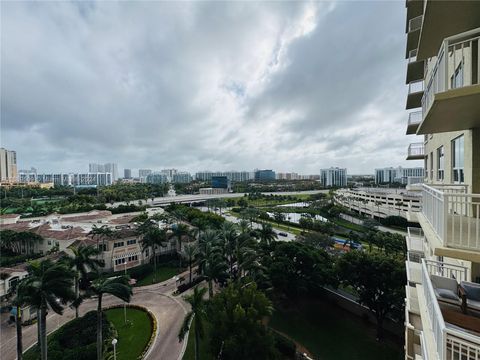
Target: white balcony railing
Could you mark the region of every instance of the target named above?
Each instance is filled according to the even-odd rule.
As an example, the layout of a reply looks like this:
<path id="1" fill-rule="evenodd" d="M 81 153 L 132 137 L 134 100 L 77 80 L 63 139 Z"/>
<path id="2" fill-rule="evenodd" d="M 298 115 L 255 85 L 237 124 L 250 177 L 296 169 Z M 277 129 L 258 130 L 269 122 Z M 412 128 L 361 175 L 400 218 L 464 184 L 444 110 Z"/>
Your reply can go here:
<path id="1" fill-rule="evenodd" d="M 421 123 L 422 119 L 422 111 L 420 110 L 420 111 L 409 112 L 408 122 L 408 124 L 409 126 L 418 125 Z"/>
<path id="2" fill-rule="evenodd" d="M 407 235 L 406 239 L 407 243 L 407 248 L 409 252 L 414 252 L 423 254 L 424 252 L 424 236 L 423 232 L 421 228 L 417 228 L 409 227 L 407 229 Z"/>
<path id="3" fill-rule="evenodd" d="M 480 358 L 480 337 L 472 334 L 458 326 L 454 327 L 447 327 L 445 322 L 430 279 L 429 268 L 435 269 L 442 268 L 449 269 L 451 265 L 442 263 L 434 264 L 433 268 L 427 264 L 436 262 L 426 260 L 422 260 L 422 276 L 423 294 L 425 298 L 428 317 L 430 330 L 432 331 L 435 342 L 435 346 L 438 357 L 441 360 L 459 359 L 466 360 L 476 360 Z M 422 345 L 422 352 L 427 352 L 424 349 L 424 342 Z"/>
<path id="4" fill-rule="evenodd" d="M 409 145 L 408 150 L 408 157 L 420 157 L 425 155 L 425 148 L 424 143 L 413 143 Z"/>
<path id="5" fill-rule="evenodd" d="M 436 188 L 424 184 L 422 192 L 423 198 L 422 213 L 431 225 L 444 246 L 463 249 L 474 250 L 480 250 L 480 194 L 467 194 L 467 186 L 463 185 L 447 185 Z"/>
<path id="6" fill-rule="evenodd" d="M 419 93 L 423 91 L 424 91 L 424 81 L 422 80 L 417 80 L 409 83 L 408 89 L 408 93 L 409 95 L 412 94 Z"/>
<path id="7" fill-rule="evenodd" d="M 422 330 L 420 333 L 420 338 L 421 352 L 422 360 L 429 360 L 429 359 L 426 342 L 425 339 L 424 333 Z"/>
<path id="8" fill-rule="evenodd" d="M 415 31 L 421 28 L 423 19 L 423 15 L 420 15 L 416 17 L 411 19 L 409 22 L 409 26 L 408 31 L 411 32 Z"/>
<path id="9" fill-rule="evenodd" d="M 425 80 L 425 91 L 422 100 L 422 109 L 424 119 L 433 102 L 435 94 L 453 89 L 472 85 L 480 83 L 480 71 L 478 61 L 480 57 L 480 48 L 479 44 L 480 34 L 480 28 L 445 39 L 441 47 L 434 67 Z"/>
<path id="10" fill-rule="evenodd" d="M 408 63 L 416 62 L 418 49 L 414 49 L 409 51 Z"/>

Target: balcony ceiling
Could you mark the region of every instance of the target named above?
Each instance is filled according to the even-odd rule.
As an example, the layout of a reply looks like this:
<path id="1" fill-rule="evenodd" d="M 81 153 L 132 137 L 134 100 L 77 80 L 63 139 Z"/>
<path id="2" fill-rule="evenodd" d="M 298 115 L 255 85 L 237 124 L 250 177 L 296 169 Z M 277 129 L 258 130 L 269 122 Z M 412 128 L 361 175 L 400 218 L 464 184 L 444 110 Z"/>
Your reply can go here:
<path id="1" fill-rule="evenodd" d="M 415 124 L 408 124 L 407 127 L 406 135 L 411 135 L 416 134 L 419 124 L 417 123 Z"/>
<path id="2" fill-rule="evenodd" d="M 480 27 L 480 1 L 456 1 L 452 0 L 446 1 L 436 1 L 428 0 L 426 4 L 419 42 L 418 43 L 418 49 L 417 60 L 423 60 L 437 55 L 443 39 L 475 28 Z"/>
<path id="3" fill-rule="evenodd" d="M 407 155 L 406 161 L 407 160 L 421 160 L 425 158 L 425 154 L 411 154 Z"/>
<path id="4" fill-rule="evenodd" d="M 440 93 L 435 94 L 433 104 L 422 122 L 418 128 L 417 135 L 464 130 L 476 127 L 480 127 L 480 85 L 474 85 L 456 89 Z"/>
<path id="5" fill-rule="evenodd" d="M 418 47 L 418 45 L 420 34 L 420 29 L 417 29 L 417 30 L 409 32 L 407 35 L 407 42 L 406 49 L 405 58 L 408 59 L 410 52 Z"/>
<path id="6" fill-rule="evenodd" d="M 407 110 L 421 107 L 421 102 L 424 92 L 425 91 L 421 91 L 419 92 L 408 94 L 407 99 L 406 108 Z"/>
<path id="7" fill-rule="evenodd" d="M 406 83 L 407 84 L 414 81 L 419 80 L 424 78 L 424 62 L 422 61 L 416 61 L 408 64 L 407 68 Z"/>

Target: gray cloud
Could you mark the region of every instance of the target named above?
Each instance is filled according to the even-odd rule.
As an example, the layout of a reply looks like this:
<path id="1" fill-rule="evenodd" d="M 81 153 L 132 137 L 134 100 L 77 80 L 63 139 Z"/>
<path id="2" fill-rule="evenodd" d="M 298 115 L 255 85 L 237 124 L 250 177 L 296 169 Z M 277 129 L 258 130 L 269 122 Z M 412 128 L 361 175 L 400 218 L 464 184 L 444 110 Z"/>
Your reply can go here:
<path id="1" fill-rule="evenodd" d="M 254 3 L 250 2 L 119 2 L 78 3 L 56 2 L 2 2 L 1 47 L 1 115 L 2 145 L 15 150 L 21 167 L 35 166 L 44 171 L 68 171 L 85 169 L 90 161 L 115 161 L 125 168 L 174 166 L 191 171 L 203 169 L 250 169 L 262 167 L 316 174 L 320 167 L 335 165 L 348 167 L 351 173 L 369 173 L 377 166 L 405 164 L 406 146 L 411 139 L 404 136 L 406 120 L 404 74 L 404 7 L 402 2 L 341 2 L 337 3 L 279 2 Z"/>

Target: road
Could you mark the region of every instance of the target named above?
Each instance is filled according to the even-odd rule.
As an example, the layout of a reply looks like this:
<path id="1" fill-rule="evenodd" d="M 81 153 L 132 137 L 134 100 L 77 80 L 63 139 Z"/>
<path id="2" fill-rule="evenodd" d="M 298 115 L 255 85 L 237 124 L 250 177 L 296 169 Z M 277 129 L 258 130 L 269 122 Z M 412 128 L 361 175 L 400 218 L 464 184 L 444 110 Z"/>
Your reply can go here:
<path id="1" fill-rule="evenodd" d="M 171 294 L 176 287 L 175 280 L 171 279 L 165 282 L 142 287 L 135 288 L 131 303 L 146 307 L 152 312 L 156 319 L 158 327 L 156 338 L 146 358 L 148 360 L 180 360 L 183 353 L 184 342 L 178 342 L 178 334 L 188 308 L 181 297 L 173 297 Z M 16 337 L 15 326 L 6 324 L 7 317 L 2 316 L 0 340 L 0 360 L 16 360 Z M 56 314 L 51 311 L 47 318 L 47 332 L 51 332 L 74 318 L 75 314 L 74 310 L 67 307 L 62 316 Z M 37 342 L 37 324 L 23 327 L 23 344 L 25 350 Z M 82 304 L 80 308 L 80 316 L 91 310 L 95 310 L 97 306 L 96 299 L 91 299 Z M 103 300 L 104 307 L 124 303 L 113 296 L 105 296 Z"/>
<path id="2" fill-rule="evenodd" d="M 167 205 L 171 203 L 181 203 L 198 202 L 212 199 L 229 198 L 234 198 L 243 197 L 247 193 L 228 193 L 224 194 L 204 195 L 196 194 L 198 195 L 179 195 L 171 197 L 157 197 L 153 199 L 148 199 L 147 201 L 143 199 L 131 201 L 128 203 L 133 204 L 138 204 L 140 200 L 142 204 L 147 204 L 151 206 L 156 206 Z M 313 190 L 309 191 L 304 191 L 282 192 L 266 192 L 261 194 L 268 195 L 309 195 L 321 193 L 328 193 L 329 190 Z M 117 207 L 120 205 L 126 205 L 126 202 L 122 201 L 123 202 L 116 202 L 112 204 L 106 204 L 107 207 Z"/>

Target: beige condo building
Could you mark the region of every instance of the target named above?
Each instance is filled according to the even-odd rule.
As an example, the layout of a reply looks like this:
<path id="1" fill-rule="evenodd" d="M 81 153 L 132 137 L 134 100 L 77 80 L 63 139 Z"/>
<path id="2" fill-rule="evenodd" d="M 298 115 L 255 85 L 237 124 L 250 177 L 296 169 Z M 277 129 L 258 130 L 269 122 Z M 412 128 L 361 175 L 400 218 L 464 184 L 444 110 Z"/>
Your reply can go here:
<path id="1" fill-rule="evenodd" d="M 407 244 L 408 248 L 405 323 L 405 359 L 480 360 L 480 44 L 480 1 L 454 1 L 406 0 L 406 30 L 407 36 L 406 57 L 408 61 L 406 81 L 409 87 L 406 106 L 409 111 L 407 134 L 421 135 L 423 140 L 410 144 L 407 159 L 423 159 L 425 170 L 424 184 L 418 187 L 422 195 L 422 207 L 420 212 L 409 214 L 409 220 L 418 225 L 408 229 Z"/>
<path id="2" fill-rule="evenodd" d="M 0 148 L 0 182 L 13 182 L 17 181 L 17 165 L 16 152 L 14 151 L 8 150 L 4 148 Z"/>

